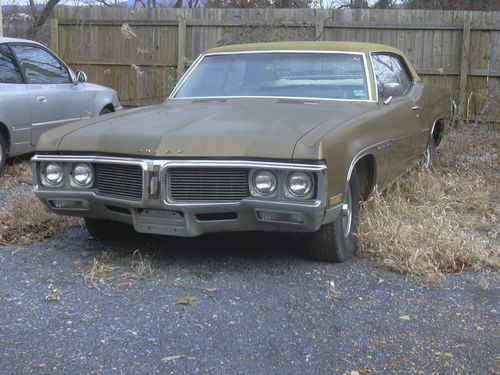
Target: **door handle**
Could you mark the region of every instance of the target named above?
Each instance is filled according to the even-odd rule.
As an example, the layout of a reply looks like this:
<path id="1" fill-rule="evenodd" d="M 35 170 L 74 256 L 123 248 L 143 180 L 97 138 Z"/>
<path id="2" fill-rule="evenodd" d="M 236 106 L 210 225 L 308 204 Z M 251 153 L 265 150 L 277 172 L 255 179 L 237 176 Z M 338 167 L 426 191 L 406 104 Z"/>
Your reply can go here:
<path id="1" fill-rule="evenodd" d="M 47 98 L 43 96 L 38 96 L 37 98 L 36 96 L 36 101 L 38 104 L 42 104 L 47 102 Z"/>
<path id="2" fill-rule="evenodd" d="M 413 106 L 411 108 L 412 111 L 417 111 L 421 109 L 421 107 L 417 105 Z"/>

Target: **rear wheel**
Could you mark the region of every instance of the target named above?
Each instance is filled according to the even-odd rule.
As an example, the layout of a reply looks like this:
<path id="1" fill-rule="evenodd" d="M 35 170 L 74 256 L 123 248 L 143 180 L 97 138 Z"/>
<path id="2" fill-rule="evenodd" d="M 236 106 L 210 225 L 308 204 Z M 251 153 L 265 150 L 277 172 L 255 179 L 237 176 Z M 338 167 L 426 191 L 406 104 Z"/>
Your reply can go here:
<path id="1" fill-rule="evenodd" d="M 7 143 L 2 134 L 0 132 L 0 176 L 2 175 L 5 167 L 7 155 Z"/>
<path id="2" fill-rule="evenodd" d="M 357 236 L 360 205 L 360 196 L 357 173 L 354 168 L 349 182 L 346 187 L 343 200 L 341 213 L 336 220 L 328 224 L 323 225 L 318 231 L 310 235 L 309 244 L 309 249 L 311 256 L 318 260 L 334 262 L 342 262 L 348 259 L 355 253 L 357 245 Z"/>
<path id="3" fill-rule="evenodd" d="M 91 236 L 95 239 L 104 240 L 117 240 L 128 237 L 135 231 L 132 226 L 125 224 L 109 220 L 102 219 L 88 218 L 84 218 L 85 223 L 88 231 Z"/>

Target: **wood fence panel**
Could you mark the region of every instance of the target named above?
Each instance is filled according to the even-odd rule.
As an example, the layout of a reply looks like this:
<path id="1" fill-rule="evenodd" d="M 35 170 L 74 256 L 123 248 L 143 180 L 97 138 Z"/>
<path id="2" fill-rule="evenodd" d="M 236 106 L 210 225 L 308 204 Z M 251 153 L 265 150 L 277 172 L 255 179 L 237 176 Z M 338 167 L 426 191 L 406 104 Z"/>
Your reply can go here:
<path id="1" fill-rule="evenodd" d="M 395 46 L 409 56 L 424 81 L 448 87 L 458 102 L 462 88 L 463 113 L 471 118 L 474 114 L 489 115 L 496 112 L 486 99 L 500 101 L 500 12 L 441 11 L 421 10 L 383 10 L 245 9 L 169 9 L 75 8 L 56 8 L 55 19 L 51 25 L 53 45 L 60 55 L 72 66 L 86 71 L 91 81 L 114 87 L 124 104 L 137 105 L 159 102 L 171 92 L 177 80 L 177 70 L 185 68 L 201 53 L 212 47 L 229 44 L 270 41 L 303 40 L 331 40 L 375 42 Z M 467 56 L 462 59 L 464 26 L 467 22 L 471 24 L 470 43 Z M 179 18 L 185 21 L 179 36 Z"/>

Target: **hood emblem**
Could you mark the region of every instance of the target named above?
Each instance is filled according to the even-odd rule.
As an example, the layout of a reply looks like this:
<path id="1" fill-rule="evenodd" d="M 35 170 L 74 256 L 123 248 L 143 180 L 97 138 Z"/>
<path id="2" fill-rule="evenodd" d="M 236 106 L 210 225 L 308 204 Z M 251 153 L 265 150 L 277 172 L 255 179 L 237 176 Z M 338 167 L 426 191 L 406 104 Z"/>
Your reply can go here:
<path id="1" fill-rule="evenodd" d="M 176 152 L 178 154 L 183 154 L 184 152 L 185 151 L 181 149 L 177 149 Z M 165 152 L 165 154 L 171 154 L 173 151 L 166 149 Z"/>
<path id="2" fill-rule="evenodd" d="M 152 153 L 152 149 L 144 148 L 138 148 L 137 151 L 139 153 Z"/>

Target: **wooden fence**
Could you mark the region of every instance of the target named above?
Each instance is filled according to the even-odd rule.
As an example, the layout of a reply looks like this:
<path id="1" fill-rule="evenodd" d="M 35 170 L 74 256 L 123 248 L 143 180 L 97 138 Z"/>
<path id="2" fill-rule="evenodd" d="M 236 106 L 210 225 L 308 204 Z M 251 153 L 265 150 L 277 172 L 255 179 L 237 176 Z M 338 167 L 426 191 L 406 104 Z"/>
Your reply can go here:
<path id="1" fill-rule="evenodd" d="M 118 92 L 123 103 L 130 105 L 142 105 L 160 102 L 170 93 L 178 79 L 193 60 L 208 48 L 229 44 L 263 41 L 301 40 L 328 40 L 377 42 L 397 47 L 407 54 L 424 80 L 449 87 L 464 117 L 471 119 L 478 115 L 498 116 L 498 104 L 500 100 L 500 12 L 443 11 L 427 10 L 381 10 L 245 9 L 124 9 L 95 8 L 61 8 L 56 10 L 51 29 L 51 47 L 73 67 L 86 71 L 91 81 L 114 87 Z"/>

